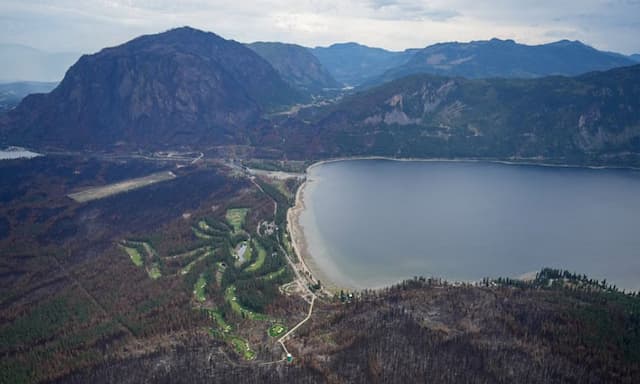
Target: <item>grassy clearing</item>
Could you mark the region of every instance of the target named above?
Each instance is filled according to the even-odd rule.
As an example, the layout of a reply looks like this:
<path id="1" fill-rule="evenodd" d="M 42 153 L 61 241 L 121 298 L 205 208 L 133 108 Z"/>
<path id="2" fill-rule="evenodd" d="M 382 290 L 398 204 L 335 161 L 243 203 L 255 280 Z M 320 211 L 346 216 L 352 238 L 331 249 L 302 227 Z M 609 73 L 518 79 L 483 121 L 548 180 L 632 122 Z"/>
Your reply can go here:
<path id="1" fill-rule="evenodd" d="M 265 249 L 261 246 L 259 242 L 255 240 L 254 239 L 252 243 L 258 253 L 256 261 L 247 267 L 246 270 L 248 272 L 254 272 L 260 269 L 263 265 L 266 258 L 267 253 Z"/>
<path id="2" fill-rule="evenodd" d="M 120 247 L 125 250 L 125 251 L 130 257 L 133 263 L 138 267 L 142 267 L 144 263 L 143 260 L 142 256 L 136 248 L 128 247 L 120 244 Z"/>
<path id="3" fill-rule="evenodd" d="M 195 265 L 202 260 L 211 255 L 213 255 L 214 252 L 211 250 L 209 250 L 201 256 L 191 262 L 186 266 L 180 270 L 180 275 L 184 275 L 188 274 Z"/>
<path id="4" fill-rule="evenodd" d="M 150 278 L 155 279 L 161 278 L 162 274 L 158 265 L 157 264 L 153 264 L 147 271 L 148 274 Z"/>
<path id="5" fill-rule="evenodd" d="M 170 180 L 176 177 L 171 171 L 163 171 L 148 176 L 124 181 L 99 187 L 94 187 L 75 193 L 69 194 L 68 197 L 80 203 L 101 199 L 113 195 L 147 186 L 159 182 Z"/>
<path id="6" fill-rule="evenodd" d="M 214 229 L 210 226 L 209 226 L 205 220 L 200 220 L 198 223 L 198 228 L 206 232 L 212 232 Z"/>
<path id="7" fill-rule="evenodd" d="M 231 344 L 236 352 L 245 360 L 255 360 L 256 354 L 250 347 L 248 341 L 236 335 L 231 334 L 232 326 L 227 323 L 220 312 L 213 309 L 207 309 L 206 311 L 210 319 L 215 320 L 218 329 L 211 329 L 210 334 L 214 336 L 218 336 Z"/>
<path id="8" fill-rule="evenodd" d="M 140 242 L 142 243 L 135 243 L 137 244 L 141 244 L 144 248 L 147 254 L 150 258 L 152 258 L 157 255 L 155 249 L 153 249 L 149 243 L 145 242 Z"/>
<path id="9" fill-rule="evenodd" d="M 195 236 L 201 239 L 209 240 L 213 238 L 212 236 L 207 234 L 203 232 L 199 229 L 194 227 L 192 227 L 193 233 L 194 231 Z"/>
<path id="10" fill-rule="evenodd" d="M 204 251 L 209 251 L 213 250 L 213 248 L 209 246 L 204 246 L 206 247 L 202 247 L 194 249 L 193 250 L 178 254 L 172 255 L 165 258 L 167 259 L 172 259 L 187 258 L 192 257 Z"/>
<path id="11" fill-rule="evenodd" d="M 250 243 L 247 243 L 247 247 L 244 254 L 244 258 L 245 262 L 247 262 L 251 260 L 253 256 L 253 248 Z"/>
<path id="12" fill-rule="evenodd" d="M 201 274 L 194 286 L 194 295 L 197 301 L 202 302 L 206 301 L 205 290 L 207 283 L 206 278 L 205 280 L 204 274 Z"/>
<path id="13" fill-rule="evenodd" d="M 226 289 L 225 294 L 225 299 L 229 302 L 231 307 L 234 312 L 247 318 L 253 320 L 268 320 L 267 316 L 263 314 L 254 312 L 241 306 L 237 300 L 236 293 L 236 287 L 232 285 Z"/>
<path id="14" fill-rule="evenodd" d="M 215 321 L 219 329 L 224 333 L 228 333 L 232 331 L 232 326 L 227 323 L 224 319 L 222 315 L 219 311 L 210 309 L 207 309 L 207 314 L 208 312 L 209 317 Z"/>
<path id="15" fill-rule="evenodd" d="M 285 182 L 284 180 L 272 180 L 272 182 L 276 187 L 280 193 L 289 199 L 293 198 L 293 193 L 286 187 Z"/>
<path id="16" fill-rule="evenodd" d="M 285 333 L 287 330 L 286 326 L 282 324 L 276 323 L 269 328 L 268 331 L 269 336 L 274 337 L 278 337 Z"/>
<path id="17" fill-rule="evenodd" d="M 232 336 L 230 341 L 237 353 L 241 356 L 246 360 L 251 360 L 255 358 L 255 352 L 250 349 L 248 341 L 237 336 Z"/>
<path id="18" fill-rule="evenodd" d="M 248 211 L 248 208 L 235 208 L 233 209 L 228 209 L 226 213 L 226 219 L 229 224 L 233 227 L 235 233 L 240 232 L 244 225 Z"/>
<path id="19" fill-rule="evenodd" d="M 276 271 L 270 273 L 259 278 L 261 279 L 269 281 L 274 279 L 285 273 L 286 269 L 286 266 L 285 266 Z"/>

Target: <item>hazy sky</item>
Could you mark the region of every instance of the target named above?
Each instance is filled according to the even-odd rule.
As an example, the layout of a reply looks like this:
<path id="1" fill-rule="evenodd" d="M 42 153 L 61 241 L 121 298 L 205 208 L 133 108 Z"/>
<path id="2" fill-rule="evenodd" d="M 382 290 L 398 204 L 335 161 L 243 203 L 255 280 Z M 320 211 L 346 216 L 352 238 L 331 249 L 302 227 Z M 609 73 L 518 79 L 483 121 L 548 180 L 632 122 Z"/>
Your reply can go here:
<path id="1" fill-rule="evenodd" d="M 399 50 L 410 47 L 423 47 L 437 42 L 481 40 L 496 37 L 531 44 L 542 43 L 561 39 L 580 40 L 597 48 L 625 53 L 640 53 L 640 0 L 497 0 L 493 1 L 471 0 L 438 0 L 432 1 L 410 0 L 265 0 L 250 1 L 160 0 L 0 0 L 0 43 L 17 43 L 51 51 L 93 52 L 105 46 L 116 45 L 141 34 L 154 33 L 178 26 L 188 25 L 220 34 L 224 37 L 246 42 L 259 40 L 292 42 L 308 46 L 327 45 L 335 42 L 356 41 L 367 45 Z"/>

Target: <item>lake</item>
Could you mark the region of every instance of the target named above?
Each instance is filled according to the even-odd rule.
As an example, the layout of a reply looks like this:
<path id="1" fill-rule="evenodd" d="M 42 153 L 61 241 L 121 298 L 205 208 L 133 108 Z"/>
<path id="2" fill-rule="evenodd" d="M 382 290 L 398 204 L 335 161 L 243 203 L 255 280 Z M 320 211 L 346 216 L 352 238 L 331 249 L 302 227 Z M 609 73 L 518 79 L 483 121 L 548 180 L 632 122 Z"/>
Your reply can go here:
<path id="1" fill-rule="evenodd" d="M 392 284 L 413 276 L 440 277 L 455 281 L 476 281 L 486 277 L 516 277 L 546 267 L 561 268 L 606 280 L 626 289 L 640 290 L 640 172 L 631 170 L 604 170 L 472 162 L 433 162 L 373 160 L 355 160 L 325 163 L 310 168 L 304 194 L 305 208 L 298 219 L 319 278 L 328 279 L 345 288 L 374 288 Z"/>

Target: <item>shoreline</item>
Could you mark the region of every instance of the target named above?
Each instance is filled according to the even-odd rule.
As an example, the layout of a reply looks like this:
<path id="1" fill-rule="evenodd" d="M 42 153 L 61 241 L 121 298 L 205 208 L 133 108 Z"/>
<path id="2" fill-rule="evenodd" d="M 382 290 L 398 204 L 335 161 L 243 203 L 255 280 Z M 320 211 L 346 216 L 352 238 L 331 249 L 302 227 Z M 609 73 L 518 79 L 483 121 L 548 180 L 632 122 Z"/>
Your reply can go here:
<path id="1" fill-rule="evenodd" d="M 303 270 L 311 275 L 312 280 L 321 282 L 321 289 L 330 294 L 334 294 L 345 287 L 338 284 L 315 263 L 314 259 L 309 250 L 307 241 L 300 220 L 300 216 L 306 208 L 304 194 L 310 180 L 307 172 L 309 168 L 306 169 L 303 183 L 299 186 L 295 196 L 295 205 L 291 207 L 287 210 L 287 230 L 289 234 L 292 247 Z"/>
<path id="2" fill-rule="evenodd" d="M 314 280 L 320 280 L 322 284 L 322 289 L 333 294 L 342 289 L 346 291 L 359 291 L 355 287 L 348 288 L 332 279 L 329 274 L 322 270 L 314 260 L 310 250 L 302 227 L 300 223 L 300 215 L 306 208 L 304 197 L 305 189 L 310 181 L 309 176 L 310 170 L 321 165 L 343 161 L 370 160 L 382 160 L 402 162 L 432 162 L 469 163 L 484 163 L 508 165 L 519 165 L 558 168 L 580 168 L 594 170 L 625 170 L 640 171 L 639 167 L 601 166 L 594 166 L 570 164 L 559 164 L 527 161 L 491 159 L 455 158 L 397 158 L 382 156 L 357 156 L 353 157 L 343 157 L 320 160 L 309 165 L 304 172 L 304 180 L 296 192 L 294 205 L 287 210 L 287 228 L 292 246 L 300 264 L 304 270 L 311 274 Z M 522 275 L 512 278 L 523 280 L 530 278 L 531 271 Z M 477 283 L 477 281 L 468 281 L 464 282 L 452 281 L 450 283 Z"/>
<path id="3" fill-rule="evenodd" d="M 563 163 L 547 163 L 543 161 L 526 160 L 524 159 L 520 160 L 516 159 L 508 160 L 493 158 L 423 158 L 402 157 L 373 156 L 355 156 L 351 157 L 339 157 L 316 161 L 308 166 L 305 170 L 305 176 L 309 170 L 317 166 L 325 164 L 343 161 L 370 160 L 382 160 L 402 162 L 439 162 L 462 163 L 485 163 L 509 165 L 537 166 L 555 168 L 563 168 L 599 170 L 627 170 L 640 171 L 640 167 L 624 166 L 591 165 Z"/>

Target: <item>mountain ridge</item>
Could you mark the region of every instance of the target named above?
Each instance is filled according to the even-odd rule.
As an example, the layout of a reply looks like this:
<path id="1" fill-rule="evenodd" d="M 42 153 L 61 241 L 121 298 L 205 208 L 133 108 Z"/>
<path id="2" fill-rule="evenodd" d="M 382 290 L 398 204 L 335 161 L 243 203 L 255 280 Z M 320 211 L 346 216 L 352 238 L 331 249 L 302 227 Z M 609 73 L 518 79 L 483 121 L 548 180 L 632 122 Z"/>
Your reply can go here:
<path id="1" fill-rule="evenodd" d="M 556 163 L 636 166 L 640 165 L 640 64 L 606 71 L 594 72 L 575 77 L 554 76 L 534 79 L 470 79 L 422 74 L 405 77 L 345 98 L 342 102 L 328 107 L 302 110 L 294 121 L 289 121 L 290 130 L 312 130 L 315 146 L 312 152 L 302 153 L 300 157 L 313 156 L 327 157 L 372 155 L 396 157 L 529 159 Z M 284 151 L 294 151 L 293 146 Z"/>
<path id="2" fill-rule="evenodd" d="M 294 44 L 275 42 L 254 42 L 247 45 L 272 65 L 285 81 L 302 92 L 309 93 L 320 93 L 326 89 L 333 89 L 340 88 L 341 84 L 337 82 L 320 62 L 307 48 Z"/>
<path id="3" fill-rule="evenodd" d="M 204 138 L 210 143 L 244 142 L 249 127 L 260 127 L 263 112 L 282 105 L 295 102 L 302 96 L 284 82 L 267 61 L 243 45 L 211 33 L 184 27 L 153 35 L 145 35 L 118 46 L 106 48 L 95 54 L 82 56 L 68 71 L 64 79 L 51 93 L 27 96 L 18 106 L 3 117 L 0 126 L 6 140 L 31 144 L 74 147 L 108 148 L 116 145 L 155 146 L 193 144 Z"/>
<path id="4" fill-rule="evenodd" d="M 371 77 L 383 74 L 385 71 L 403 63 L 408 59 L 412 50 L 408 50 L 400 52 L 386 50 L 382 48 L 369 47 L 355 42 L 349 42 L 345 43 L 336 43 L 326 47 L 308 48 L 318 59 L 327 70 L 332 74 L 335 79 L 347 85 L 356 86 Z"/>
<path id="5" fill-rule="evenodd" d="M 447 76 L 460 76 L 470 78 L 492 78 L 496 77 L 517 78 L 527 78 L 560 75 L 574 76 L 593 71 L 609 69 L 636 64 L 629 58 L 620 54 L 598 50 L 579 41 L 560 40 L 555 42 L 536 45 L 527 45 L 518 43 L 513 40 L 503 40 L 494 38 L 489 40 L 482 40 L 465 43 L 454 42 L 434 44 L 418 50 L 403 64 L 390 69 L 378 78 L 370 79 L 365 85 L 375 85 L 412 74 L 425 73 Z"/>

